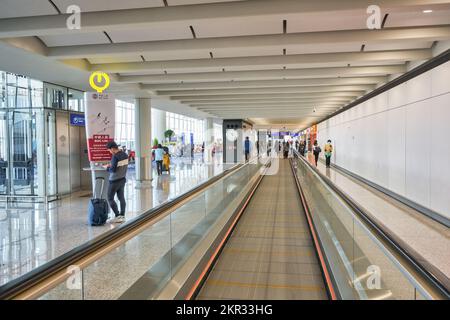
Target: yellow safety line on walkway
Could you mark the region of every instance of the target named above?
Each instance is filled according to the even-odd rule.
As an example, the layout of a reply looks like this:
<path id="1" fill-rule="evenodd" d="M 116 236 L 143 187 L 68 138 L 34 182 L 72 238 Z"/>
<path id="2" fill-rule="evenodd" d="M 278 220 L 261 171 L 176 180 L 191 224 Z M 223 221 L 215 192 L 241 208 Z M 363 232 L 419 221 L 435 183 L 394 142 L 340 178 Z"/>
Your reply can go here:
<path id="1" fill-rule="evenodd" d="M 262 254 L 281 255 L 304 256 L 312 256 L 311 252 L 302 252 L 282 251 L 274 251 L 276 252 L 269 251 L 249 250 L 242 249 L 228 248 L 224 248 L 223 251 L 229 253 L 235 254 L 248 253 Z"/>
<path id="2" fill-rule="evenodd" d="M 209 279 L 208 281 L 208 285 L 217 286 L 233 287 L 232 286 L 238 287 L 251 288 L 257 288 L 280 289 L 299 290 L 308 291 L 324 291 L 324 287 L 314 286 L 308 286 L 286 285 L 269 284 L 255 283 L 250 283 L 234 282 L 217 280 Z"/>
<path id="3" fill-rule="evenodd" d="M 298 230 L 298 226 L 297 228 L 293 227 L 292 228 L 284 227 L 275 227 L 267 226 L 255 228 L 250 228 L 243 225 L 244 228 L 245 226 L 245 231 L 250 231 L 254 232 L 255 231 L 259 231 L 263 230 L 268 229 L 271 231 L 275 231 L 277 232 L 284 231 L 287 229 L 295 229 L 295 231 L 288 231 L 284 233 L 309 233 L 309 231 L 305 230 Z"/>

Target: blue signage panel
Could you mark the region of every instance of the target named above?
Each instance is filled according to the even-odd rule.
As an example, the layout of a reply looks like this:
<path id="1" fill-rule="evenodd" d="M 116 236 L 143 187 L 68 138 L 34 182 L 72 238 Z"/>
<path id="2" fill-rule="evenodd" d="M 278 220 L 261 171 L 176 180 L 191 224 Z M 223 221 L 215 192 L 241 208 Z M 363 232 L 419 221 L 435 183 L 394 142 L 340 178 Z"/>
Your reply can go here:
<path id="1" fill-rule="evenodd" d="M 85 115 L 83 114 L 77 114 L 71 113 L 70 116 L 70 125 L 75 126 L 85 126 Z"/>

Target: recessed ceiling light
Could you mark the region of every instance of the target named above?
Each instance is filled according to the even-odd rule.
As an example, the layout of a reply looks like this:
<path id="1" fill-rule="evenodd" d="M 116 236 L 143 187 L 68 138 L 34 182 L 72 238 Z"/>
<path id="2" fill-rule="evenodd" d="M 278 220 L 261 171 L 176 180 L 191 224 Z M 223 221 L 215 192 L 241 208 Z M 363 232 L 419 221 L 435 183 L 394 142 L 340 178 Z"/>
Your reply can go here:
<path id="1" fill-rule="evenodd" d="M 428 10 L 423 10 L 423 13 L 431 13 L 434 11 L 430 9 L 426 9 Z"/>

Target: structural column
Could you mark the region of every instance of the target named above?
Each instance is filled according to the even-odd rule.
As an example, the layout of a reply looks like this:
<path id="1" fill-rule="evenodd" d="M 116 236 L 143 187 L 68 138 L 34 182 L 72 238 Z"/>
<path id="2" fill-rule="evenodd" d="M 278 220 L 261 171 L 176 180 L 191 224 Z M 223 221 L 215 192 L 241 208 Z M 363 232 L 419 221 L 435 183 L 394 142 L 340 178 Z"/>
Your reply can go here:
<path id="1" fill-rule="evenodd" d="M 154 137 L 158 139 L 159 143 L 164 143 L 162 142 L 166 139 L 165 138 L 164 134 L 167 129 L 166 128 L 166 111 L 164 111 L 157 109 L 153 109 L 153 117 L 152 135 L 151 133 L 152 139 L 152 144 Z M 170 129 L 174 129 L 172 128 L 167 128 Z"/>
<path id="2" fill-rule="evenodd" d="M 135 129 L 136 151 L 136 187 L 138 188 L 151 186 L 152 174 L 152 157 L 151 127 L 151 100 L 148 98 L 137 98 L 135 106 Z"/>
<path id="3" fill-rule="evenodd" d="M 214 134 L 214 125 L 213 118 L 206 118 L 204 124 L 205 122 L 204 132 L 205 132 L 204 136 L 205 140 L 204 162 L 208 163 L 212 161 L 212 152 L 214 144 L 215 139 Z"/>

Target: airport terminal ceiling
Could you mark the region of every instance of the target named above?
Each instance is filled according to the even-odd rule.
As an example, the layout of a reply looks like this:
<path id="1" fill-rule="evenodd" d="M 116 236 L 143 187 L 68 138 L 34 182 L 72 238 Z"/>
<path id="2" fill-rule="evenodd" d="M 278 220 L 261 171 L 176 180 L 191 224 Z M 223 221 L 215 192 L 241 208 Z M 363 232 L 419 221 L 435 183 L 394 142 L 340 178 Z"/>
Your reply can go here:
<path id="1" fill-rule="evenodd" d="M 264 1 L 140 0 L 129 1 L 113 0 L 92 1 L 88 0 L 7 0 L 1 2 L 0 17 L 0 65 L 4 71 L 19 72 L 41 80 L 89 91 L 88 77 L 92 71 L 100 70 L 109 74 L 112 81 L 110 92 L 127 97 L 152 97 L 164 104 L 181 106 L 200 116 L 210 116 L 226 119 L 248 119 L 262 126 L 292 126 L 302 129 L 320 121 L 360 97 L 409 70 L 410 65 L 420 64 L 436 55 L 434 49 L 439 42 L 447 41 L 450 37 L 450 2 L 437 0 L 395 1 L 377 1 L 378 11 L 371 7 L 371 1 Z M 81 8 L 79 29 L 75 25 L 71 4 Z M 18 59 L 10 59 L 12 54 Z"/>
<path id="2" fill-rule="evenodd" d="M 5 300 L 145 300 L 174 300 L 171 305 L 156 302 L 165 315 L 213 317 L 220 312 L 228 318 L 256 307 L 256 317 L 291 313 L 304 315 L 300 300 L 450 300 L 450 125 L 450 0 L 0 0 L 0 304 Z M 351 303 L 351 314 L 365 315 L 353 309 L 363 304 Z M 331 303 L 319 312 L 333 312 Z M 115 306 L 97 310 L 126 310 Z M 190 300 L 218 300 L 193 304 Z M 298 300 L 290 304 L 274 300 Z M 52 312 L 63 318 L 66 313 Z"/>

